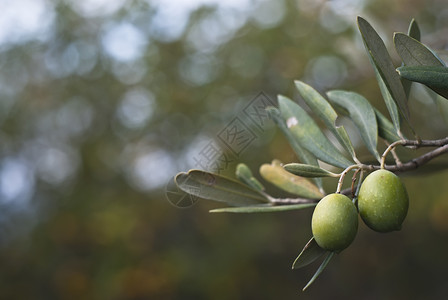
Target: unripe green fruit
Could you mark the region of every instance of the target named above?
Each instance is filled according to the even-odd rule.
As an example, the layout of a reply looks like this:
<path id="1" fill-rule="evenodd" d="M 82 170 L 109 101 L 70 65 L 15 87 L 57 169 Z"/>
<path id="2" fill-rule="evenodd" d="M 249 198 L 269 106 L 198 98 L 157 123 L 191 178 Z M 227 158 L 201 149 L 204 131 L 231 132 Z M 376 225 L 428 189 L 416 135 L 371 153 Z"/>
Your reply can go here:
<path id="1" fill-rule="evenodd" d="M 356 235 L 358 226 L 358 214 L 355 206 L 347 196 L 340 194 L 330 194 L 321 199 L 315 208 L 312 218 L 312 232 L 315 240 L 320 247 L 327 250 L 338 252 L 348 247 L 354 239 Z"/>
<path id="2" fill-rule="evenodd" d="M 367 226 L 376 231 L 381 232 L 388 232 L 401 229 L 401 226 L 407 214 L 409 203 L 407 192 L 399 177 L 387 170 L 382 169 L 373 172 L 366 177 L 360 188 L 358 196 L 358 209 L 361 217 Z"/>

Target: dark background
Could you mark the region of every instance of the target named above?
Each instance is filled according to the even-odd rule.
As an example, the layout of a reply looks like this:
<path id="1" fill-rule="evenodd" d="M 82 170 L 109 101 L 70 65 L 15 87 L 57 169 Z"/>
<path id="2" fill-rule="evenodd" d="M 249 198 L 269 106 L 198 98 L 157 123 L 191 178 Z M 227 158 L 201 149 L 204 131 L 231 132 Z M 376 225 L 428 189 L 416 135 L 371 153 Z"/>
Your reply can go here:
<path id="1" fill-rule="evenodd" d="M 356 15 L 364 16 L 378 31 L 398 64 L 391 42 L 393 31 L 406 32 L 411 19 L 416 17 L 423 34 L 422 41 L 435 49 L 448 50 L 448 7 L 445 1 L 386 0 L 282 1 L 245 0 L 241 1 L 85 0 L 22 0 L 0 2 L 0 299 L 7 299 L 433 299 L 444 299 L 448 293 L 448 201 L 447 171 L 432 173 L 434 165 L 403 177 L 410 195 L 410 210 L 402 231 L 388 234 L 373 233 L 362 224 L 354 244 L 334 258 L 326 270 L 307 292 L 300 292 L 319 265 L 291 271 L 291 263 L 311 236 L 310 221 L 312 210 L 250 215 L 208 214 L 209 210 L 223 205 L 200 200 L 192 207 L 181 209 L 172 205 L 165 196 L 166 186 L 177 172 L 199 167 L 194 158 L 262 91 L 275 102 L 277 93 L 298 99 L 292 80 L 303 80 L 323 92 L 332 88 L 350 89 L 363 94 L 382 111 L 386 111 L 356 27 Z M 221 173 L 232 177 L 237 162 L 246 162 L 258 177 L 258 166 L 276 158 L 288 163 L 297 159 L 282 135 L 269 122 L 261 129 L 253 128 L 257 138 L 237 156 L 220 146 L 231 161 L 221 166 Z M 422 90 L 414 89 L 410 102 L 413 123 L 422 139 L 447 137 L 447 126 L 437 108 Z M 359 136 L 351 124 L 346 124 L 362 158 L 371 159 L 359 142 Z M 326 181 L 327 191 L 335 190 L 336 181 Z M 284 194 L 266 184 L 272 193 L 279 196 Z"/>

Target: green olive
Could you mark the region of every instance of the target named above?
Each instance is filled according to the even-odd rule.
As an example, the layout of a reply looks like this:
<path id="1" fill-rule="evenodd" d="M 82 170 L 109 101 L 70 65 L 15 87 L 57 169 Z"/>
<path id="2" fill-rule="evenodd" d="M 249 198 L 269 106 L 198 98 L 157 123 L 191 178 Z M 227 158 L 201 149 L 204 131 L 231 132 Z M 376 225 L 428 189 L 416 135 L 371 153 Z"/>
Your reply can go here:
<path id="1" fill-rule="evenodd" d="M 373 172 L 366 177 L 360 188 L 358 196 L 358 209 L 361 217 L 367 226 L 376 231 L 381 232 L 389 232 L 401 229 L 402 224 L 407 214 L 409 203 L 408 195 L 406 190 L 399 177 L 387 170 L 382 169 Z"/>
<path id="2" fill-rule="evenodd" d="M 348 247 L 353 241 L 356 235 L 358 226 L 358 214 L 356 208 L 351 199 L 344 195 L 340 194 L 330 194 L 321 199 L 315 208 L 312 218 L 312 232 L 315 240 L 320 247 L 327 250 L 338 252 Z"/>

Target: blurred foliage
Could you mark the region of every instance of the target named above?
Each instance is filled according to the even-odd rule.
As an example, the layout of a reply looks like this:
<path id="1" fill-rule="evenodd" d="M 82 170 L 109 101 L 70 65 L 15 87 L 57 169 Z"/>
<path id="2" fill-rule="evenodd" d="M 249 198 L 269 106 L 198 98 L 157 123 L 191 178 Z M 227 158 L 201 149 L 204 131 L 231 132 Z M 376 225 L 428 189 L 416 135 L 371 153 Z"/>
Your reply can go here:
<path id="1" fill-rule="evenodd" d="M 207 213 L 214 205 L 203 201 L 188 209 L 177 209 L 165 199 L 165 187 L 175 173 L 195 166 L 195 155 L 261 91 L 273 99 L 278 94 L 295 94 L 293 79 L 300 79 L 323 91 L 332 88 L 346 88 L 361 93 L 385 112 L 381 97 L 355 24 L 355 15 L 363 15 L 379 30 L 391 50 L 392 31 L 406 31 L 411 18 L 416 17 L 422 29 L 422 40 L 434 49 L 447 49 L 447 8 L 444 0 L 400 0 L 318 1 L 308 0 L 272 1 L 254 0 L 221 2 L 210 0 L 187 1 L 139 0 L 22 0 L 10 2 L 0 1 L 0 218 L 0 299 L 264 299 L 297 297 L 363 299 L 440 299 L 447 294 L 446 279 L 448 239 L 447 173 L 405 178 L 411 198 L 409 216 L 401 232 L 385 236 L 372 234 L 363 226 L 352 247 L 331 262 L 336 265 L 322 275 L 320 284 L 301 295 L 299 290 L 314 271 L 313 267 L 301 272 L 289 271 L 292 261 L 311 234 L 302 228 L 309 228 L 311 210 L 247 216 Z M 245 161 L 252 169 L 277 157 L 285 163 L 296 161 L 293 151 L 273 126 L 267 125 L 247 149 L 223 168 L 222 173 L 233 174 L 237 162 Z M 411 101 L 411 115 L 421 137 L 434 138 L 447 135 L 446 127 L 431 100 L 417 91 Z"/>

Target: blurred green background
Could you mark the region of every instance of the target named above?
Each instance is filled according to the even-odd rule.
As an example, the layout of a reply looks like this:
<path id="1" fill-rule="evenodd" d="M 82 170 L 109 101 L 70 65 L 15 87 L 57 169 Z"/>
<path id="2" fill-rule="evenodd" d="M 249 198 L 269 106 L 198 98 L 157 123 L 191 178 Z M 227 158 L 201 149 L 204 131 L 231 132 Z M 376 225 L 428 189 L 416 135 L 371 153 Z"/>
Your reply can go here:
<path id="1" fill-rule="evenodd" d="M 189 208 L 176 208 L 165 196 L 167 185 L 176 173 L 198 167 L 198 155 L 261 92 L 272 100 L 280 93 L 297 99 L 293 79 L 303 80 L 323 92 L 332 88 L 352 89 L 363 94 L 382 111 L 386 112 L 356 26 L 356 15 L 362 15 L 378 30 L 396 59 L 390 40 L 394 31 L 406 32 L 411 18 L 416 18 L 423 33 L 423 42 L 436 49 L 448 49 L 448 7 L 445 0 L 369 0 L 276 0 L 187 0 L 0 0 L 0 299 L 404 299 L 444 299 L 448 293 L 448 199 L 447 172 L 413 174 L 404 178 L 411 197 L 410 211 L 401 233 L 377 234 L 361 226 L 354 244 L 335 258 L 314 285 L 305 293 L 300 292 L 319 264 L 295 271 L 289 269 L 294 259 L 311 236 L 310 221 L 312 210 L 252 215 L 209 214 L 208 210 L 222 205 L 201 200 Z M 254 140 L 238 156 L 219 144 L 228 160 L 220 165 L 221 174 L 232 176 L 237 162 L 246 162 L 258 177 L 258 166 L 275 158 L 291 163 L 297 159 L 284 138 L 268 121 L 261 128 L 253 126 Z M 416 90 L 410 102 L 414 125 L 422 138 L 440 138 L 448 135 L 447 126 L 437 109 L 425 95 Z M 359 136 L 351 124 L 346 124 L 355 144 L 359 144 Z M 270 186 L 269 191 L 278 196 L 285 196 Z M 334 189 L 337 183 L 328 181 L 328 190 Z M 360 145 L 359 152 L 368 155 Z"/>

